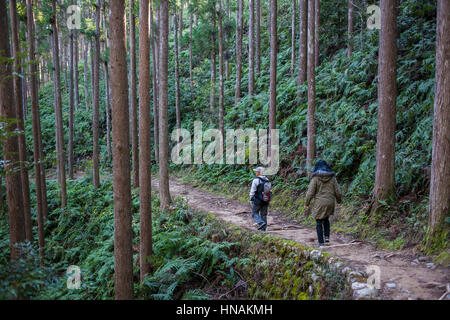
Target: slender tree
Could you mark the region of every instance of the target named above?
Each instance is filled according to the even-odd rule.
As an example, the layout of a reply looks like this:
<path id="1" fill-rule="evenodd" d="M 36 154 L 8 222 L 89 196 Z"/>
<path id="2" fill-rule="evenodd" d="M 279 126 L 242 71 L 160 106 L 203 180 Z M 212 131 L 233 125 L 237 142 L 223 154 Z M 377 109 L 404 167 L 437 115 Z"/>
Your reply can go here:
<path id="1" fill-rule="evenodd" d="M 69 110 L 68 133 L 69 134 L 68 141 L 68 175 L 69 179 L 74 179 L 74 158 L 73 153 L 74 147 L 73 143 L 74 139 L 73 135 L 74 133 L 74 88 L 74 40 L 73 31 L 69 29 L 69 91 Z"/>
<path id="2" fill-rule="evenodd" d="M 254 10 L 255 12 L 254 4 L 254 0 L 249 0 L 249 19 L 248 42 L 248 57 L 249 61 L 248 66 L 248 94 L 250 97 L 253 95 L 254 87 Z"/>
<path id="3" fill-rule="evenodd" d="M 25 224 L 23 206 L 23 195 L 22 191 L 20 166 L 18 137 L 14 133 L 17 128 L 17 114 L 15 109 L 17 108 L 14 97 L 12 72 L 13 68 L 10 62 L 3 62 L 11 56 L 10 52 L 8 20 L 6 1 L 1 0 L 0 3 L 0 28 L 4 31 L 0 33 L 0 56 L 2 63 L 0 63 L 0 116 L 7 122 L 3 124 L 9 136 L 2 140 L 3 148 L 3 156 L 5 164 L 5 173 L 6 195 L 8 207 L 8 214 L 10 237 L 11 260 L 18 259 L 21 254 L 16 245 L 24 241 L 26 237 L 25 230 Z"/>
<path id="4" fill-rule="evenodd" d="M 261 23 L 261 0 L 255 0 L 255 11 L 256 15 L 255 24 L 255 73 L 258 75 L 261 69 L 261 53 L 260 55 L 261 47 L 260 25 Z"/>
<path id="5" fill-rule="evenodd" d="M 66 184 L 65 166 L 64 143 L 63 118 L 62 113 L 62 103 L 60 77 L 60 69 L 58 37 L 58 24 L 56 4 L 56 0 L 52 0 L 52 11 L 53 15 L 52 20 L 52 47 L 53 65 L 54 97 L 55 105 L 54 103 L 55 119 L 56 142 L 57 156 L 57 162 L 58 180 L 60 187 L 61 206 L 65 208 L 67 203 Z"/>
<path id="6" fill-rule="evenodd" d="M 129 25 L 130 41 L 129 39 L 130 47 L 130 102 L 131 124 L 131 134 L 132 156 L 132 165 L 133 183 L 133 187 L 135 188 L 139 187 L 139 168 L 138 133 L 138 128 L 137 99 L 136 92 L 137 86 L 136 63 L 136 45 L 135 41 L 136 37 L 136 26 L 134 10 L 134 0 L 130 0 L 129 5 Z"/>
<path id="7" fill-rule="evenodd" d="M 320 0 L 315 0 L 314 23 L 315 22 L 314 28 L 315 36 L 314 34 L 315 46 L 315 51 L 314 49 L 315 55 L 314 57 L 315 61 L 315 65 L 318 66 L 319 64 L 319 51 L 320 53 L 319 46 L 320 48 L 319 43 L 320 37 L 319 39 L 320 21 Z"/>
<path id="8" fill-rule="evenodd" d="M 396 8 L 396 0 L 381 0 L 380 4 L 381 14 L 381 27 L 379 41 L 378 90 L 378 124 L 376 154 L 376 168 L 374 193 L 375 199 L 384 200 L 395 196 L 394 166 L 395 158 L 395 136 L 397 87 L 396 83 L 397 51 L 396 39 L 397 35 Z"/>
<path id="9" fill-rule="evenodd" d="M 296 40 L 296 9 L 297 5 L 296 4 L 297 0 L 292 0 L 291 7 L 291 67 L 290 71 L 292 76 L 294 75 L 295 65 L 295 60 Z"/>
<path id="10" fill-rule="evenodd" d="M 215 108 L 216 92 L 216 55 L 215 40 L 216 18 L 215 7 L 211 12 L 212 23 L 211 38 L 210 37 L 211 45 L 210 57 L 211 65 L 211 79 L 210 100 L 210 109 L 211 113 L 213 112 Z"/>
<path id="11" fill-rule="evenodd" d="M 308 0 L 308 52 L 307 63 L 308 97 L 307 124 L 307 156 L 306 163 L 308 172 L 311 171 L 315 155 L 316 146 L 315 141 L 315 108 L 315 0 Z"/>
<path id="12" fill-rule="evenodd" d="M 191 100 L 193 97 L 193 56 L 192 49 L 193 33 L 192 35 L 193 29 L 193 21 L 192 6 L 190 9 L 189 37 L 189 76 L 190 86 Z"/>
<path id="13" fill-rule="evenodd" d="M 300 16 L 299 31 L 300 36 L 299 43 L 298 66 L 298 77 L 297 81 L 298 91 L 298 97 L 300 97 L 300 91 L 299 89 L 302 84 L 304 84 L 307 79 L 307 29 L 308 23 L 307 25 L 308 15 L 308 0 L 300 0 L 299 9 Z"/>
<path id="14" fill-rule="evenodd" d="M 448 225 L 445 221 L 449 215 L 450 211 L 450 168 L 448 165 L 448 159 L 450 159 L 450 39 L 448 35 L 450 34 L 450 1 L 446 0 L 438 0 L 437 11 L 437 25 L 436 30 L 437 34 L 436 47 L 436 64 L 435 87 L 434 114 L 432 155 L 430 191 L 429 216 L 429 233 L 430 237 L 429 246 L 433 243 L 434 238 L 439 238 L 439 235 L 444 236 L 448 230 Z"/>
<path id="15" fill-rule="evenodd" d="M 75 110 L 78 110 L 80 101 L 79 98 L 79 78 L 78 80 L 79 74 L 78 70 L 79 56 L 79 36 L 77 31 L 73 31 L 74 61 L 74 71 L 73 75 L 74 87 L 74 102 Z"/>
<path id="16" fill-rule="evenodd" d="M 242 37 L 243 15 L 243 0 L 238 0 L 238 4 L 236 12 L 236 18 L 237 22 L 236 27 L 236 75 L 235 96 L 235 104 L 239 103 L 240 98 L 242 70 Z"/>
<path id="17" fill-rule="evenodd" d="M 37 220 L 38 230 L 38 243 L 41 260 L 43 262 L 44 250 L 44 219 L 47 214 L 47 210 L 45 182 L 45 170 L 43 170 L 43 157 L 41 138 L 39 103 L 37 91 L 36 74 L 35 46 L 34 37 L 34 19 L 33 15 L 32 0 L 26 0 L 27 10 L 27 40 L 29 44 L 29 69 L 30 73 L 29 80 L 32 120 L 33 144 L 33 158 L 35 175 Z"/>
<path id="18" fill-rule="evenodd" d="M 271 0 L 270 13 L 271 18 L 270 29 L 270 95 L 269 118 L 269 129 L 276 129 L 276 101 L 277 67 L 277 10 L 277 0 Z M 271 143 L 271 138 L 269 138 L 269 143 Z"/>
<path id="19" fill-rule="evenodd" d="M 131 196 L 129 149 L 129 122 L 128 89 L 125 32 L 124 16 L 125 12 L 125 2 L 121 0 L 110 0 L 110 15 L 109 19 L 110 37 L 111 91 L 112 110 L 113 156 L 114 214 L 114 263 L 115 299 L 119 300 L 128 299 L 133 299 L 133 274 Z"/>
<path id="20" fill-rule="evenodd" d="M 23 133 L 18 135 L 21 182 L 23 197 L 23 207 L 25 227 L 26 239 L 31 242 L 32 240 L 32 226 L 31 215 L 30 194 L 28 170 L 26 166 L 27 160 L 25 132 L 23 110 L 24 109 L 23 102 L 23 87 L 21 78 L 15 75 L 14 80 L 14 96 L 16 107 L 17 129 Z M 11 30 L 12 38 L 12 51 L 14 59 L 13 71 L 14 70 L 16 74 L 21 74 L 21 60 L 21 52 L 19 34 L 19 26 L 17 16 L 17 7 L 16 0 L 10 0 L 10 7 Z"/>
<path id="21" fill-rule="evenodd" d="M 158 164 L 159 160 L 159 113 L 158 90 L 157 74 L 158 72 L 158 53 L 157 36 L 158 32 L 155 32 L 155 28 L 158 24 L 154 25 L 153 18 L 153 1 L 150 10 L 150 31 L 152 55 L 152 79 L 153 103 L 154 137 L 154 142 L 155 160 Z"/>
<path id="22" fill-rule="evenodd" d="M 88 45 L 88 41 L 85 35 L 83 38 L 84 47 L 82 48 L 84 65 L 83 64 L 84 70 L 84 76 L 83 74 L 84 81 L 85 101 L 85 107 L 87 111 L 89 109 L 90 99 L 90 93 L 87 75 L 88 77 L 88 52 L 89 50 Z"/>
<path id="23" fill-rule="evenodd" d="M 94 41 L 93 46 L 95 46 L 94 52 L 93 63 L 93 110 L 92 123 L 93 145 L 93 153 L 92 157 L 93 165 L 93 184 L 94 188 L 98 188 L 100 184 L 99 161 L 99 106 L 100 94 L 99 92 L 100 76 L 100 15 L 101 5 L 100 0 L 97 0 L 95 7 L 95 28 L 96 26 Z M 92 54 L 91 57 L 92 60 Z"/>
<path id="24" fill-rule="evenodd" d="M 218 20 L 218 24 L 219 56 L 219 130 L 224 138 L 224 86 L 223 63 L 223 54 L 224 56 L 223 47 L 223 33 L 222 18 L 223 14 L 222 9 L 222 4 L 219 0 Z"/>
<path id="25" fill-rule="evenodd" d="M 179 68 L 179 46 L 180 42 L 179 37 L 179 30 L 178 25 L 179 19 L 177 13 L 174 16 L 174 52 L 175 56 L 174 58 L 175 66 L 174 64 L 175 88 L 175 105 L 176 125 L 176 129 L 179 131 L 181 128 L 181 120 L 180 97 L 180 91 Z"/>
<path id="26" fill-rule="evenodd" d="M 347 53 L 348 57 L 351 57 L 352 56 L 353 48 L 352 40 L 353 28 L 353 0 L 348 0 L 348 29 L 347 33 L 348 41 L 348 46 Z"/>
<path id="27" fill-rule="evenodd" d="M 139 150 L 140 164 L 139 170 L 140 202 L 140 278 L 142 282 L 146 275 L 150 273 L 151 265 L 149 259 L 152 253 L 152 227 L 151 204 L 151 142 L 150 95 L 150 51 L 149 28 L 148 24 L 149 18 L 149 0 L 140 0 L 139 5 L 139 9 L 140 13 L 139 18 L 139 106 L 139 142 L 140 146 Z"/>
<path id="28" fill-rule="evenodd" d="M 159 93 L 158 97 L 159 101 L 159 171 L 160 180 L 159 183 L 160 203 L 161 209 L 164 210 L 168 208 L 171 202 L 169 187 L 168 164 L 168 81 L 168 34 L 169 30 L 168 25 L 168 0 L 161 0 L 159 9 L 160 13 L 159 22 L 159 70 L 158 74 L 159 78 Z"/>

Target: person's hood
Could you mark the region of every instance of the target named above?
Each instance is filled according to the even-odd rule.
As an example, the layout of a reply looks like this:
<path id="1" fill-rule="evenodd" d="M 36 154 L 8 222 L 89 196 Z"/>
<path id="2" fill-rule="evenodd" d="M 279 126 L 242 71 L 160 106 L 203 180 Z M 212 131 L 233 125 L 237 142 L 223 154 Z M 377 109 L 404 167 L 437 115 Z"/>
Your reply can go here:
<path id="1" fill-rule="evenodd" d="M 311 174 L 310 179 L 311 179 L 316 176 L 317 177 L 323 182 L 327 182 L 335 176 L 335 172 L 331 171 L 317 170 Z"/>
<path id="2" fill-rule="evenodd" d="M 256 178 L 259 178 L 265 181 L 269 181 L 269 179 L 265 176 L 263 175 L 261 175 Z"/>

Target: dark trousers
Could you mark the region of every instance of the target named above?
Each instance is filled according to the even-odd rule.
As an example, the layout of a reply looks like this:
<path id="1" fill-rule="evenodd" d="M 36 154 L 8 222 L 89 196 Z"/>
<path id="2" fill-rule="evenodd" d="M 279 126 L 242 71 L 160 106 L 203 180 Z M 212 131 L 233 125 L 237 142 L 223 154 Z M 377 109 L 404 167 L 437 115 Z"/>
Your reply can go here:
<path id="1" fill-rule="evenodd" d="M 330 234 L 330 225 L 328 217 L 324 219 L 316 219 L 316 227 L 318 238 L 319 244 L 324 244 L 324 236 L 327 238 L 329 238 Z"/>
<path id="2" fill-rule="evenodd" d="M 267 222 L 268 204 L 264 205 L 260 204 L 260 205 L 253 204 L 252 207 L 252 216 L 255 222 L 260 225 L 264 224 L 264 227 L 263 227 L 259 229 L 266 232 Z"/>

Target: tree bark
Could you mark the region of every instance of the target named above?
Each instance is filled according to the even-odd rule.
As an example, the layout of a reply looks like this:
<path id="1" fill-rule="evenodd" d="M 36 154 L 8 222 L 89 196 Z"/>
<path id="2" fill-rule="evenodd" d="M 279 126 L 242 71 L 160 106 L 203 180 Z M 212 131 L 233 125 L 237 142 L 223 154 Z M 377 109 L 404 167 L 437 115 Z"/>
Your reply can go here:
<path id="1" fill-rule="evenodd" d="M 315 43 L 316 45 L 315 36 L 315 0 L 308 0 L 308 50 L 307 65 L 308 73 L 307 71 L 308 85 L 308 99 L 307 122 L 307 155 L 306 164 L 308 173 L 311 172 L 315 155 L 316 146 L 315 141 L 315 108 Z"/>
<path id="2" fill-rule="evenodd" d="M 106 90 L 105 105 L 106 127 L 106 131 L 107 153 L 107 157 L 108 161 L 111 161 L 112 153 L 111 132 L 111 107 L 110 88 L 110 84 L 108 63 L 105 60 L 104 65 L 105 80 Z"/>
<path id="3" fill-rule="evenodd" d="M 113 145 L 114 214 L 114 260 L 115 300 L 133 299 L 133 270 L 132 237 L 131 194 L 129 147 L 129 122 L 128 89 L 125 32 L 124 16 L 125 12 L 125 2 L 121 0 L 110 0 L 110 42 L 111 88 L 112 110 Z"/>
<path id="4" fill-rule="evenodd" d="M 437 19 L 436 62 L 435 89 L 433 139 L 430 192 L 429 215 L 429 232 L 432 241 L 440 232 L 442 237 L 448 232 L 448 224 L 444 220 L 449 216 L 450 210 L 450 168 L 448 165 L 448 159 L 450 159 L 450 39 L 448 36 L 450 33 L 450 1 L 446 0 L 438 0 L 437 11 Z"/>
<path id="5" fill-rule="evenodd" d="M 32 0 L 26 0 L 27 10 L 27 40 L 29 44 L 29 69 L 30 73 L 29 82 L 31 105 L 32 120 L 33 142 L 33 150 L 36 192 L 36 201 L 38 233 L 38 243 L 41 262 L 43 262 L 44 252 L 44 219 L 47 214 L 46 194 L 45 183 L 45 172 L 43 169 L 43 163 L 41 137 L 39 103 L 37 91 L 36 74 L 36 66 L 34 40 L 34 20 L 32 6 Z"/>
<path id="6" fill-rule="evenodd" d="M 378 101 L 379 105 L 378 112 L 378 125 L 376 155 L 376 163 L 375 186 L 374 193 L 375 199 L 381 200 L 385 200 L 391 197 L 395 197 L 395 183 L 394 179 L 395 167 L 395 137 L 396 115 L 396 99 L 397 95 L 396 76 L 397 47 L 396 42 L 397 31 L 396 14 L 396 0 L 382 0 L 380 4 L 381 14 L 381 23 L 379 51 L 378 82 Z"/>
<path id="7" fill-rule="evenodd" d="M 236 12 L 236 18 L 237 22 L 236 31 L 236 74 L 235 97 L 235 104 L 239 103 L 240 97 L 241 81 L 242 73 L 241 75 L 242 69 L 242 37 L 243 15 L 243 0 L 238 0 L 238 4 Z"/>
<path id="8" fill-rule="evenodd" d="M 74 72 L 73 76 L 74 80 L 74 104 L 75 110 L 78 110 L 80 101 L 79 98 L 79 78 L 78 80 L 79 74 L 78 70 L 79 56 L 79 44 L 78 46 L 79 40 L 79 36 L 77 31 L 73 32 L 74 38 L 73 42 L 74 48 Z"/>
<path id="9" fill-rule="evenodd" d="M 272 0 L 270 10 L 271 21 L 270 36 L 270 96 L 269 119 L 269 129 L 276 129 L 276 98 L 277 94 L 276 90 L 277 78 L 277 19 L 277 0 Z M 269 145 L 272 139 L 269 136 Z"/>
<path id="10" fill-rule="evenodd" d="M 314 28 L 315 36 L 314 34 L 315 44 L 315 66 L 318 66 L 320 61 L 319 60 L 319 52 L 320 43 L 319 45 L 320 39 L 319 35 L 320 25 L 320 0 L 315 0 L 315 13 L 314 18 L 315 24 Z"/>
<path id="11" fill-rule="evenodd" d="M 298 77 L 297 85 L 298 87 L 298 96 L 300 99 L 300 86 L 304 84 L 307 79 L 307 43 L 308 39 L 307 37 L 308 15 L 308 0 L 300 0 L 300 19 L 299 30 L 300 34 L 299 45 L 299 57 L 298 64 L 299 62 Z"/>
<path id="12" fill-rule="evenodd" d="M 294 75 L 295 67 L 295 61 L 296 41 L 296 4 L 297 0 L 292 0 L 291 7 L 292 12 L 291 13 L 291 67 L 290 71 L 292 76 Z"/>
<path id="13" fill-rule="evenodd" d="M 210 38 L 211 44 L 210 60 L 211 64 L 211 79 L 210 100 L 210 110 L 212 114 L 213 112 L 215 107 L 216 93 L 216 59 L 215 38 L 216 20 L 215 14 L 215 10 L 213 10 L 212 13 L 212 23 L 211 40 Z"/>
<path id="14" fill-rule="evenodd" d="M 53 46 L 52 50 L 54 70 L 53 69 L 54 92 L 55 105 L 54 103 L 55 118 L 56 144 L 57 154 L 57 164 L 58 180 L 60 187 L 61 206 L 62 208 L 66 207 L 67 198 L 66 189 L 65 163 L 64 146 L 63 116 L 62 115 L 62 103 L 60 79 L 60 67 L 58 41 L 58 25 L 56 5 L 56 0 L 52 0 L 52 10 L 53 14 L 52 29 Z"/>
<path id="15" fill-rule="evenodd" d="M 254 87 L 254 10 L 255 12 L 254 4 L 254 0 L 249 0 L 249 19 L 248 42 L 249 46 L 248 51 L 248 56 L 249 60 L 248 67 L 249 68 L 248 73 L 248 94 L 250 97 L 253 95 Z"/>
<path id="16" fill-rule="evenodd" d="M 152 50 L 152 74 L 153 82 L 152 86 L 153 94 L 153 111 L 154 129 L 153 127 L 154 135 L 154 142 L 155 162 L 159 164 L 159 110 L 157 77 L 158 75 L 158 56 L 157 33 L 154 29 L 158 24 L 154 25 L 153 18 L 153 2 L 150 11 L 150 31 Z"/>
<path id="17" fill-rule="evenodd" d="M 176 126 L 177 130 L 181 130 L 181 120 L 180 99 L 180 95 L 179 72 L 179 35 L 178 22 L 178 18 L 177 14 L 175 14 L 174 19 L 174 39 L 175 63 L 174 67 L 175 79 L 175 100 Z"/>
<path id="18" fill-rule="evenodd" d="M 353 26 L 353 0 L 348 0 L 348 44 L 348 50 L 347 54 L 349 58 L 350 57 L 352 56 L 353 48 L 352 40 Z"/>
<path id="19" fill-rule="evenodd" d="M 261 68 L 261 56 L 260 52 L 261 48 L 260 25 L 261 21 L 261 0 L 255 0 L 255 10 L 256 14 L 255 25 L 255 73 L 259 75 Z"/>
<path id="20" fill-rule="evenodd" d="M 84 68 L 84 81 L 85 101 L 85 107 L 87 111 L 89 109 L 90 99 L 90 93 L 88 81 L 87 77 L 88 73 L 88 53 L 89 49 L 88 42 L 86 38 L 86 36 L 84 36 L 84 48 L 83 52 Z"/>
<path id="21" fill-rule="evenodd" d="M 0 27 L 3 31 L 0 35 L 0 57 L 3 61 L 0 64 L 0 115 L 5 118 L 7 122 L 3 124 L 6 130 L 10 134 L 3 141 L 3 158 L 5 162 L 5 174 L 6 196 L 8 207 L 8 214 L 10 237 L 10 259 L 13 260 L 20 258 L 21 254 L 20 250 L 15 245 L 25 241 L 26 237 L 25 230 L 25 224 L 23 206 L 23 196 L 21 182 L 21 173 L 18 169 L 20 166 L 18 137 L 14 133 L 17 129 L 16 121 L 21 121 L 17 117 L 16 110 L 18 106 L 14 100 L 12 65 L 4 60 L 11 57 L 10 51 L 8 25 L 8 18 L 6 5 L 6 1 L 0 1 Z"/>
<path id="22" fill-rule="evenodd" d="M 130 102 L 131 124 L 131 134 L 132 156 L 132 160 L 133 188 L 139 188 L 139 164 L 138 129 L 137 100 L 136 91 L 137 87 L 136 64 L 136 46 L 135 42 L 136 36 L 136 25 L 134 11 L 134 0 L 130 0 L 129 8 L 130 40 Z"/>
<path id="23" fill-rule="evenodd" d="M 223 43 L 222 12 L 222 6 L 221 1 L 219 1 L 218 24 L 219 58 L 219 130 L 224 138 L 224 85 L 223 64 Z"/>
<path id="24" fill-rule="evenodd" d="M 150 51 L 149 28 L 148 24 L 149 18 L 149 0 L 140 0 L 139 7 L 140 12 L 139 21 L 139 113 L 139 141 L 140 147 L 139 151 L 140 165 L 139 169 L 140 203 L 140 276 L 141 283 L 144 280 L 145 276 L 151 272 L 151 265 L 149 259 L 152 253 L 152 227 L 151 194 L 151 142 L 150 95 L 150 68 L 149 64 L 150 58 Z"/>
<path id="25" fill-rule="evenodd" d="M 193 99 L 193 65 L 192 46 L 192 42 L 193 38 L 192 35 L 193 19 L 193 15 L 194 14 L 190 13 L 189 36 L 189 75 L 190 87 L 191 99 Z"/>
<path id="26" fill-rule="evenodd" d="M 93 184 L 94 188 L 98 188 L 100 184 L 99 161 L 99 99 L 100 65 L 100 11 L 101 7 L 100 0 L 97 0 L 96 5 L 95 18 L 95 22 L 96 30 L 94 43 L 95 47 L 93 70 L 93 78 L 94 82 L 93 89 L 93 115 L 92 122 L 93 144 L 93 154 L 92 158 L 93 164 Z"/>
<path id="27" fill-rule="evenodd" d="M 158 74 L 159 78 L 159 93 L 158 97 L 159 101 L 159 147 L 159 171 L 160 179 L 159 183 L 160 199 L 160 206 L 162 210 L 167 209 L 171 203 L 169 188 L 168 161 L 168 78 L 168 9 L 169 5 L 168 0 L 160 0 L 159 37 L 159 70 Z"/>
<path id="28" fill-rule="evenodd" d="M 20 168 L 23 203 L 23 208 L 25 228 L 26 240 L 32 243 L 32 227 L 31 214 L 30 195 L 28 170 L 26 166 L 27 160 L 26 145 L 23 110 L 24 109 L 23 100 L 23 87 L 21 78 L 15 75 L 14 80 L 14 97 L 16 104 L 17 129 L 23 133 L 18 135 L 19 152 Z M 21 52 L 19 34 L 19 26 L 17 18 L 17 7 L 16 0 L 10 0 L 10 15 L 12 39 L 12 51 L 14 58 L 14 62 L 13 69 L 17 74 L 21 74 L 22 67 L 21 66 Z"/>
<path id="29" fill-rule="evenodd" d="M 68 141 L 68 175 L 69 179 L 74 179 L 74 172 L 73 168 L 74 164 L 73 149 L 74 148 L 73 143 L 74 118 L 74 48 L 73 31 L 69 30 L 69 110 L 68 133 L 69 134 Z"/>

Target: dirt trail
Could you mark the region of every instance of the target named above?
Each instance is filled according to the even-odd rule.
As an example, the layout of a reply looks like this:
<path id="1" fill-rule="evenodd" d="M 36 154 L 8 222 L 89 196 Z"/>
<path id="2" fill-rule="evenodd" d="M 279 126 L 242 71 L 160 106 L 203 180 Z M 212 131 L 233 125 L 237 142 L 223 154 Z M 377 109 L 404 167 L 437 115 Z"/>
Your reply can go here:
<path id="1" fill-rule="evenodd" d="M 332 234 L 330 238 L 331 245 L 322 250 L 332 254 L 356 269 L 365 270 L 368 265 L 376 265 L 380 267 L 381 283 L 380 298 L 387 299 L 439 299 L 446 291 L 446 284 L 450 282 L 450 267 L 445 268 L 432 265 L 425 259 L 417 260 L 410 252 L 404 251 L 391 252 L 378 249 L 369 244 L 363 243 L 347 244 L 354 240 L 347 236 Z M 170 191 L 172 196 L 182 196 L 192 208 L 211 213 L 226 221 L 251 230 L 256 230 L 251 215 L 250 205 L 204 191 L 171 178 L 170 183 Z M 317 243 L 315 230 L 283 219 L 279 213 L 269 209 L 267 232 L 280 237 L 294 241 L 300 244 L 315 247 Z M 153 179 L 152 184 L 157 188 L 159 183 L 159 179 Z"/>

